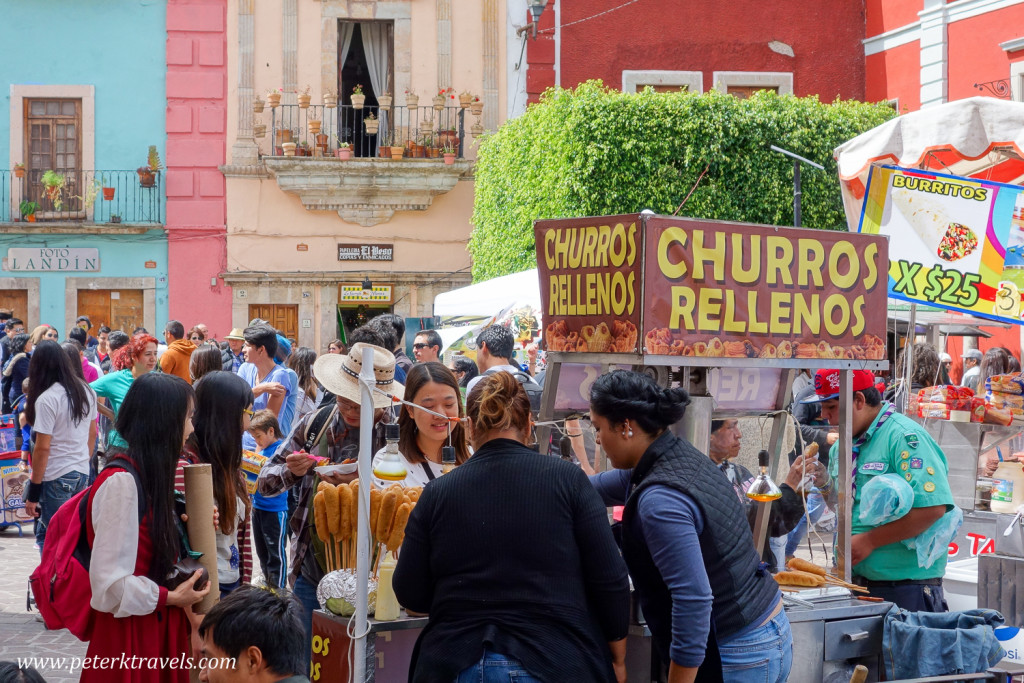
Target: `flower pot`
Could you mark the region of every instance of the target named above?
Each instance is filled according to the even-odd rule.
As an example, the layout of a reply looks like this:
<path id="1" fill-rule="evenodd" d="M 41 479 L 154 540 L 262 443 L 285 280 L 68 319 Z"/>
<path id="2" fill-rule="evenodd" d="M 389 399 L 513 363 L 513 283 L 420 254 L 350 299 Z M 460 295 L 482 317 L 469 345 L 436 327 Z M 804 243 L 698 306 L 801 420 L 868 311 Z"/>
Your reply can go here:
<path id="1" fill-rule="evenodd" d="M 456 155 L 453 153 L 445 153 L 443 156 L 445 165 L 452 165 L 455 163 Z"/>
<path id="2" fill-rule="evenodd" d="M 435 159 L 440 157 L 440 150 L 435 147 L 428 147 L 426 151 L 429 158 L 433 158 Z"/>
<path id="3" fill-rule="evenodd" d="M 121 220 L 120 216 L 112 216 L 109 220 L 110 223 L 115 224 L 120 224 Z"/>
<path id="4" fill-rule="evenodd" d="M 281 93 L 277 92 L 278 93 L 268 93 L 267 98 L 271 108 L 276 108 L 280 105 L 281 97 Z"/>
<path id="5" fill-rule="evenodd" d="M 454 131 L 439 131 L 437 142 L 440 147 L 449 146 L 453 148 L 458 148 L 458 134 Z"/>
<path id="6" fill-rule="evenodd" d="M 298 106 L 304 109 L 309 107 L 311 99 L 311 95 L 307 94 L 299 94 L 297 96 Z"/>
<path id="7" fill-rule="evenodd" d="M 37 219 L 35 213 L 28 215 L 25 218 L 26 221 L 31 222 L 36 222 Z"/>
<path id="8" fill-rule="evenodd" d="M 278 129 L 276 132 L 277 143 L 292 142 L 292 131 L 289 129 Z"/>
<path id="9" fill-rule="evenodd" d="M 322 122 L 318 120 L 308 120 L 308 132 L 315 136 L 319 134 L 322 126 Z"/>
<path id="10" fill-rule="evenodd" d="M 15 177 L 20 178 L 24 178 L 26 173 L 25 168 L 23 167 L 19 167 L 14 169 L 14 173 Z"/>
<path id="11" fill-rule="evenodd" d="M 483 134 L 484 129 L 483 125 L 478 122 L 472 125 L 470 130 L 473 137 L 476 138 Z"/>
<path id="12" fill-rule="evenodd" d="M 382 110 L 387 111 L 391 108 L 393 99 L 391 95 L 385 95 L 381 95 L 377 98 L 379 107 Z"/>
<path id="13" fill-rule="evenodd" d="M 297 155 L 297 148 L 296 143 L 292 142 L 284 142 L 281 146 L 285 157 L 289 156 L 293 157 Z"/>
<path id="14" fill-rule="evenodd" d="M 137 172 L 141 187 L 155 187 L 155 172 L 150 170 L 138 170 Z"/>
<path id="15" fill-rule="evenodd" d="M 351 102 L 353 109 L 358 110 L 363 109 L 365 101 L 365 94 L 355 94 L 355 93 L 351 95 Z"/>
<path id="16" fill-rule="evenodd" d="M 102 187 L 103 196 L 104 200 L 109 201 L 113 201 L 115 194 L 115 189 L 117 188 L 111 187 Z"/>
<path id="17" fill-rule="evenodd" d="M 437 95 L 432 98 L 433 107 L 436 111 L 440 111 L 444 109 L 445 105 L 445 97 L 442 95 Z"/>
<path id="18" fill-rule="evenodd" d="M 476 101 L 470 104 L 470 110 L 472 115 L 477 116 L 481 115 L 485 104 L 481 101 Z"/>
<path id="19" fill-rule="evenodd" d="M 375 119 L 364 119 L 364 123 L 367 135 L 377 135 L 379 128 L 379 120 Z"/>
<path id="20" fill-rule="evenodd" d="M 265 106 L 265 102 L 259 98 L 255 98 L 253 105 L 253 109 L 254 113 L 263 113 Z"/>
<path id="21" fill-rule="evenodd" d="M 328 135 L 320 133 L 315 136 L 316 144 L 318 146 L 327 146 L 329 141 Z"/>
<path id="22" fill-rule="evenodd" d="M 255 124 L 253 128 L 253 133 L 255 138 L 264 138 L 266 134 L 266 124 Z"/>
<path id="23" fill-rule="evenodd" d="M 331 108 L 336 108 L 338 101 L 336 95 L 324 93 L 323 98 L 323 103 L 324 107 Z"/>
<path id="24" fill-rule="evenodd" d="M 338 159 L 347 160 L 351 159 L 351 148 L 342 148 L 335 151 Z"/>
<path id="25" fill-rule="evenodd" d="M 432 130 L 433 126 L 433 122 L 430 120 L 425 120 L 420 122 L 419 127 L 421 133 L 425 135 L 429 134 Z"/>
<path id="26" fill-rule="evenodd" d="M 390 149 L 391 158 L 394 160 L 399 160 L 403 158 L 404 152 L 404 147 L 396 146 L 391 146 Z"/>
<path id="27" fill-rule="evenodd" d="M 469 94 L 459 94 L 459 102 L 460 108 L 465 109 L 469 107 L 472 103 L 474 96 Z"/>
<path id="28" fill-rule="evenodd" d="M 419 96 L 411 93 L 406 93 L 406 107 L 410 109 L 414 109 L 418 107 Z"/>

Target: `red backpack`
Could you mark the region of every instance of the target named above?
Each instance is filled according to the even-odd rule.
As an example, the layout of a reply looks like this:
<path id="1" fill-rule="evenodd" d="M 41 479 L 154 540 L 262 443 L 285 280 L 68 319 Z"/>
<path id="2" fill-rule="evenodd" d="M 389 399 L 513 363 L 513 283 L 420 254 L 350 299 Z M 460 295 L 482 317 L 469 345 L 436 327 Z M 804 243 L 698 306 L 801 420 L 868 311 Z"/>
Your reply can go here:
<path id="1" fill-rule="evenodd" d="M 95 484 L 79 492 L 60 507 L 53 515 L 48 525 L 40 563 L 30 576 L 30 586 L 38 609 L 48 630 L 66 628 L 83 642 L 91 639 L 95 615 L 91 602 L 92 594 L 89 573 L 91 550 L 87 529 L 91 498 Z M 143 490 L 137 471 L 129 460 L 120 457 L 106 466 L 129 472 L 134 478 L 138 492 L 139 520 L 144 514 Z"/>

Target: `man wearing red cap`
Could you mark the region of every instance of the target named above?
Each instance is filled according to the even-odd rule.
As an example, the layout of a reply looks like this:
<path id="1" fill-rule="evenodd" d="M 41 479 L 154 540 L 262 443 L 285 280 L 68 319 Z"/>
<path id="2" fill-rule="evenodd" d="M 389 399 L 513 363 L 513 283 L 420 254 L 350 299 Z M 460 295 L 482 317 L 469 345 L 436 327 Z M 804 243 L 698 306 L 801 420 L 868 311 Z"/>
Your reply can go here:
<path id="1" fill-rule="evenodd" d="M 883 401 L 872 371 L 858 370 L 852 373 L 853 499 L 851 522 L 851 560 L 855 582 L 868 587 L 871 593 L 910 611 L 942 612 L 947 610 L 941 585 L 946 565 L 945 553 L 929 567 L 920 567 L 916 550 L 909 548 L 900 541 L 918 536 L 954 507 L 948 481 L 948 466 L 943 452 L 922 426 L 896 411 L 892 404 Z M 873 477 L 890 474 L 904 478 L 914 492 L 913 507 L 904 517 L 879 526 L 871 526 L 860 521 L 860 496 L 865 484 Z M 803 402 L 820 402 L 822 418 L 836 426 L 839 420 L 839 370 L 819 370 L 814 378 L 815 394 Z M 835 499 L 835 485 L 838 475 L 838 443 L 831 448 L 828 476 L 821 475 L 815 484 L 830 501 Z"/>

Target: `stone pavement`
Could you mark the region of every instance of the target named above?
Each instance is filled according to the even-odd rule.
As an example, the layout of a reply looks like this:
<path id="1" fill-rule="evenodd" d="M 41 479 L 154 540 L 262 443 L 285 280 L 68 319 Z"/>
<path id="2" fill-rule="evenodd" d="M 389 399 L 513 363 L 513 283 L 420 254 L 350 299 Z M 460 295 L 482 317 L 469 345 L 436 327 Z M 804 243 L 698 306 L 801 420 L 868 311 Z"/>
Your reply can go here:
<path id="1" fill-rule="evenodd" d="M 26 613 L 27 578 L 37 565 L 39 556 L 34 546 L 31 525 L 24 525 L 24 537 L 18 538 L 17 529 L 10 527 L 0 532 L 0 660 L 16 661 L 20 658 L 30 657 L 57 658 L 84 657 L 88 643 L 81 642 L 66 630 L 48 631 L 43 624 L 35 619 L 35 613 Z M 39 667 L 39 671 L 48 683 L 70 683 L 79 681 L 78 673 L 69 674 L 67 667 L 63 670 Z"/>

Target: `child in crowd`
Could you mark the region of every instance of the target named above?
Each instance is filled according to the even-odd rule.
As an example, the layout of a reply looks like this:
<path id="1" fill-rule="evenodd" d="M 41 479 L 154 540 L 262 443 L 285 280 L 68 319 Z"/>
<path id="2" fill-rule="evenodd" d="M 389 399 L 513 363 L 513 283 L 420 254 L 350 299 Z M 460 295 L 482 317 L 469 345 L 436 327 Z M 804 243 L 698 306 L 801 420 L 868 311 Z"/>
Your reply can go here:
<path id="1" fill-rule="evenodd" d="M 22 383 L 22 394 L 15 401 L 13 405 L 13 410 L 17 420 L 21 438 L 21 467 L 22 471 L 28 471 L 31 458 L 31 428 L 24 413 L 29 384 L 29 380 L 26 376 Z"/>
<path id="2" fill-rule="evenodd" d="M 286 548 L 288 529 L 288 508 L 287 491 L 275 496 L 265 497 L 256 492 L 253 496 L 252 520 L 254 535 L 254 544 L 266 585 L 275 588 L 285 588 L 287 579 L 287 561 Z M 259 455 L 265 456 L 268 460 L 275 454 L 283 439 L 277 418 L 271 410 L 263 409 L 254 413 L 250 422 L 249 433 L 255 441 L 259 449 Z"/>

